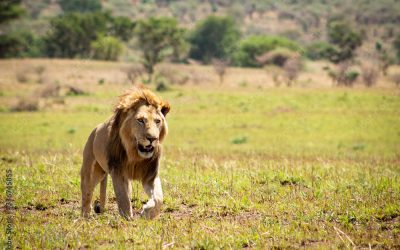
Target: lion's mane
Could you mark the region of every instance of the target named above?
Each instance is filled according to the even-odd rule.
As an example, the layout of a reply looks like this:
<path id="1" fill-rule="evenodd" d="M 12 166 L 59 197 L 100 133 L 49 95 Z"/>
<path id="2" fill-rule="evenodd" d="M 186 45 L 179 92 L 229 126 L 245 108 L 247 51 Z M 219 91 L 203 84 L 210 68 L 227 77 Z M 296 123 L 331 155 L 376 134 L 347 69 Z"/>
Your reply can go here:
<path id="1" fill-rule="evenodd" d="M 139 86 L 128 91 L 119 97 L 119 101 L 114 110 L 114 113 L 110 120 L 110 131 L 109 140 L 107 145 L 108 165 L 111 171 L 121 171 L 135 179 L 140 179 L 143 181 L 148 181 L 154 179 L 158 172 L 158 163 L 161 152 L 161 145 L 158 146 L 155 151 L 152 158 L 144 160 L 139 158 L 137 151 L 127 152 L 127 150 L 123 143 L 121 136 L 129 137 L 131 135 L 125 131 L 121 131 L 122 125 L 127 117 L 128 112 L 131 110 L 135 111 L 142 105 L 149 105 L 153 106 L 165 116 L 169 111 L 170 107 L 168 103 L 164 101 L 149 90 L 143 87 Z M 161 143 L 167 134 L 168 129 L 166 121 L 164 118 L 163 126 L 161 130 L 159 139 Z M 133 154 L 131 158 L 134 159 L 132 163 L 129 160 L 128 154 Z M 133 141 L 134 138 L 124 138 L 127 140 Z"/>

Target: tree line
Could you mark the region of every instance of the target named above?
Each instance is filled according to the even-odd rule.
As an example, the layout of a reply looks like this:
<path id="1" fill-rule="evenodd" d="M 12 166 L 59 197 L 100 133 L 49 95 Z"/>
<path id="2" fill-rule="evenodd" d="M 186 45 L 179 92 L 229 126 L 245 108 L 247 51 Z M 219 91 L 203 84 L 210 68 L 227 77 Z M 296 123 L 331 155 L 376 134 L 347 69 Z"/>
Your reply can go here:
<path id="1" fill-rule="evenodd" d="M 315 60 L 325 59 L 337 64 L 350 60 L 355 56 L 356 49 L 362 45 L 364 38 L 362 31 L 357 30 L 342 18 L 334 17 L 327 21 L 327 40 L 316 42 L 304 47 L 294 41 L 281 36 L 255 35 L 243 38 L 240 31 L 232 18 L 212 15 L 199 22 L 193 30 L 187 30 L 180 27 L 176 19 L 168 17 L 154 17 L 133 21 L 126 17 L 114 16 L 109 12 L 103 10 L 99 0 L 58 0 L 64 13 L 51 19 L 49 32 L 41 36 L 36 35 L 29 31 L 23 30 L 11 31 L 0 34 L 0 58 L 26 57 L 85 58 L 105 60 L 117 60 L 123 52 L 128 42 L 134 39 L 136 48 L 142 52 L 142 63 L 149 76 L 153 74 L 155 65 L 168 57 L 171 62 L 186 62 L 190 59 L 197 60 L 202 63 L 209 64 L 215 59 L 223 61 L 230 65 L 246 67 L 260 67 L 266 64 L 274 64 L 278 66 L 284 66 L 286 61 L 298 55 Z M 19 17 L 25 13 L 21 5 L 21 0 L 5 0 L 0 3 L 0 24 L 4 26 L 11 20 Z M 382 60 L 388 64 L 400 61 L 400 33 L 392 44 L 397 52 L 397 58 L 388 55 L 387 50 L 377 42 L 376 50 Z"/>

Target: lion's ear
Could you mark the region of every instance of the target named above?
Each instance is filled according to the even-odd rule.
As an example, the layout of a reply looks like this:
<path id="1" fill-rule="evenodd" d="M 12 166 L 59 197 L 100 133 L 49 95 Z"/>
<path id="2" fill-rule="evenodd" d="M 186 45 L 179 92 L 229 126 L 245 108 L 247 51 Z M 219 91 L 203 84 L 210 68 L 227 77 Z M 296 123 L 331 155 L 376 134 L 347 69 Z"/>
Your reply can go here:
<path id="1" fill-rule="evenodd" d="M 170 106 L 168 102 L 164 102 L 161 109 L 161 112 L 164 116 L 165 117 L 170 110 Z"/>

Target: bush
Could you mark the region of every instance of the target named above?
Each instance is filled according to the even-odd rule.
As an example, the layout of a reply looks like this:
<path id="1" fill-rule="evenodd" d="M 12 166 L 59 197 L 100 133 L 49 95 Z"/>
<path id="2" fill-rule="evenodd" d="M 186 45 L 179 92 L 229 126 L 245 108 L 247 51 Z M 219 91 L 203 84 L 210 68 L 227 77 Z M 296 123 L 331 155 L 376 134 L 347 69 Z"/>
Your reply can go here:
<path id="1" fill-rule="evenodd" d="M 398 34 L 397 35 L 394 41 L 393 42 L 393 47 L 395 48 L 397 57 L 398 63 L 400 63 L 400 33 Z"/>
<path id="2" fill-rule="evenodd" d="M 351 64 L 347 61 L 343 62 L 341 62 L 338 66 L 336 70 L 332 70 L 328 69 L 328 75 L 333 81 L 335 83 L 339 86 L 345 86 L 352 87 L 355 82 L 358 78 L 359 74 L 360 73 L 356 71 L 351 69 Z"/>
<path id="3" fill-rule="evenodd" d="M 337 63 L 348 60 L 353 58 L 355 50 L 362 45 L 363 37 L 361 33 L 354 30 L 351 26 L 347 24 L 347 22 L 335 20 L 330 20 L 327 25 L 327 29 L 329 40 L 330 42 L 338 47 L 336 55 L 330 59 L 332 62 Z"/>
<path id="4" fill-rule="evenodd" d="M 237 42 L 240 36 L 240 33 L 232 19 L 225 17 L 210 16 L 198 24 L 188 40 L 191 44 L 191 48 L 189 52 L 189 56 L 194 59 L 203 61 L 205 63 L 210 63 L 213 58 L 222 59 L 229 59 L 234 51 Z"/>
<path id="5" fill-rule="evenodd" d="M 16 78 L 16 79 L 18 82 L 19 83 L 27 83 L 29 80 L 28 73 L 26 68 L 21 68 L 23 69 L 18 69 L 15 74 Z"/>
<path id="6" fill-rule="evenodd" d="M 317 60 L 326 59 L 332 61 L 337 54 L 338 53 L 336 48 L 332 45 L 328 43 L 320 41 L 321 42 L 316 42 L 309 45 L 306 49 L 306 55 L 309 59 L 313 60 Z"/>
<path id="7" fill-rule="evenodd" d="M 42 40 L 38 38 L 30 32 L 21 30 L 23 31 L 17 31 L 11 32 L 7 34 L 0 35 L 0 58 L 5 58 L 26 57 L 38 57 L 42 55 L 43 45 Z"/>
<path id="8" fill-rule="evenodd" d="M 303 65 L 300 57 L 293 57 L 295 58 L 290 58 L 287 60 L 285 62 L 283 66 L 284 71 L 287 79 L 287 86 L 291 86 L 294 80 L 296 80 L 299 74 L 299 73 L 303 67 Z"/>
<path id="9" fill-rule="evenodd" d="M 358 78 L 358 77 L 360 74 L 359 72 L 351 70 L 350 70 L 346 72 L 345 71 L 344 77 L 342 82 L 343 82 L 345 86 L 353 86 L 355 82 Z"/>
<path id="10" fill-rule="evenodd" d="M 114 39 L 108 39 L 104 40 L 101 38 L 109 34 L 113 37 L 126 41 L 133 35 L 133 30 L 134 24 L 125 18 L 114 18 L 107 12 L 94 12 L 92 13 L 70 13 L 54 18 L 50 22 L 50 31 L 45 38 L 46 52 L 49 57 L 74 58 L 78 57 L 89 58 L 92 52 L 92 43 L 95 42 L 95 48 L 103 47 L 103 43 L 108 44 L 106 45 L 114 44 L 113 48 L 117 48 L 118 46 Z M 101 57 L 108 57 L 101 53 Z"/>
<path id="11" fill-rule="evenodd" d="M 400 73 L 394 73 L 394 74 L 390 76 L 390 79 L 397 85 L 395 86 L 400 86 Z"/>
<path id="12" fill-rule="evenodd" d="M 111 26 L 109 30 L 110 35 L 120 38 L 122 41 L 126 42 L 130 40 L 134 34 L 135 23 L 132 22 L 129 18 L 125 17 L 115 17 L 111 18 Z"/>
<path id="13" fill-rule="evenodd" d="M 96 40 L 91 43 L 92 56 L 94 59 L 105 60 L 116 61 L 123 51 L 123 45 L 121 41 L 119 39 L 112 36 L 101 36 Z"/>
<path id="14" fill-rule="evenodd" d="M 25 11 L 21 4 L 21 0 L 5 1 L 4 0 L 0 2 L 0 24 L 5 23 L 13 19 L 15 19 L 19 17 L 25 13 Z"/>
<path id="15" fill-rule="evenodd" d="M 37 111 L 39 108 L 39 102 L 37 98 L 31 97 L 26 97 L 24 98 L 19 98 L 16 104 L 13 105 L 10 109 L 10 110 L 14 112 L 31 111 Z"/>
<path id="16" fill-rule="evenodd" d="M 156 91 L 161 92 L 168 91 L 169 89 L 168 85 L 164 82 L 166 81 L 161 80 L 159 81 L 158 82 L 156 86 Z"/>
<path id="17" fill-rule="evenodd" d="M 37 96 L 42 98 L 59 97 L 60 95 L 60 89 L 61 89 L 59 85 L 57 84 L 44 84 L 42 88 L 38 89 L 34 96 Z"/>
<path id="18" fill-rule="evenodd" d="M 222 84 L 224 80 L 224 77 L 226 73 L 226 69 L 229 63 L 228 61 L 224 60 L 222 60 L 214 58 L 213 60 L 212 58 L 212 63 L 214 70 L 219 77 L 220 84 Z"/>
<path id="19" fill-rule="evenodd" d="M 50 23 L 51 29 L 50 33 L 45 38 L 47 56 L 54 57 L 68 58 L 81 57 L 89 57 L 91 52 L 91 45 L 92 41 L 96 40 L 99 34 L 103 34 L 106 33 L 109 19 L 108 15 L 104 13 L 91 13 L 87 14 L 75 13 L 69 13 L 52 19 Z"/>
<path id="20" fill-rule="evenodd" d="M 133 65 L 129 67 L 122 70 L 126 73 L 126 75 L 128 80 L 132 85 L 136 83 L 136 80 L 140 77 L 145 73 L 145 69 L 140 65 Z"/>
<path id="21" fill-rule="evenodd" d="M 93 12 L 101 10 L 102 6 L 101 5 L 101 1 L 99 0 L 60 0 L 58 1 L 60 5 L 60 6 L 64 12 Z"/>
<path id="22" fill-rule="evenodd" d="M 157 78 L 163 78 L 168 84 L 173 85 L 177 84 L 180 85 L 184 85 L 188 82 L 190 78 L 189 75 L 186 74 L 181 71 L 177 70 L 173 67 L 164 65 L 160 67 L 159 66 L 158 71 Z"/>
<path id="23" fill-rule="evenodd" d="M 375 85 L 379 75 L 379 73 L 377 69 L 371 65 L 364 65 L 362 68 L 362 74 L 361 74 L 364 84 L 368 87 Z"/>
<path id="24" fill-rule="evenodd" d="M 256 57 L 256 60 L 260 65 L 271 64 L 281 67 L 285 66 L 286 61 L 292 58 L 300 58 L 299 54 L 295 52 L 285 48 L 278 48 L 259 56 Z"/>
<path id="25" fill-rule="evenodd" d="M 251 36 L 246 39 L 242 40 L 239 44 L 237 51 L 234 56 L 234 64 L 238 66 L 256 67 L 261 66 L 259 62 L 257 62 L 256 57 L 265 54 L 270 51 L 279 48 L 286 48 L 293 51 L 300 51 L 300 46 L 296 43 L 287 39 L 282 37 L 268 36 Z"/>

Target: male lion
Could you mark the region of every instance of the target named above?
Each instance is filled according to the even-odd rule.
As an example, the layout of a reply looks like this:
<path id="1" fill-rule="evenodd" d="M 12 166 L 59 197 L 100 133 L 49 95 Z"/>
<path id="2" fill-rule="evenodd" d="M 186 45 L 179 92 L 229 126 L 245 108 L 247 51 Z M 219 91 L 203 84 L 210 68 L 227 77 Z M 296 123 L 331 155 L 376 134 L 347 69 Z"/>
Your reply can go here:
<path id="1" fill-rule="evenodd" d="M 83 154 L 83 162 L 81 172 L 82 210 L 82 215 L 87 218 L 90 214 L 92 197 L 95 186 L 101 181 L 100 190 L 100 199 L 99 212 L 104 212 L 106 197 L 107 175 L 111 175 L 119 211 L 121 215 L 127 219 L 131 219 L 133 215 L 130 201 L 132 190 L 131 184 L 132 180 L 140 180 L 150 200 L 143 207 L 141 215 L 147 218 L 154 218 L 160 213 L 163 197 L 160 179 L 158 175 L 159 163 L 161 152 L 161 144 L 168 131 L 167 123 L 165 117 L 170 109 L 169 105 L 149 90 L 142 87 L 136 87 L 120 96 L 119 101 L 111 118 L 97 126 L 90 135 L 85 146 Z"/>

